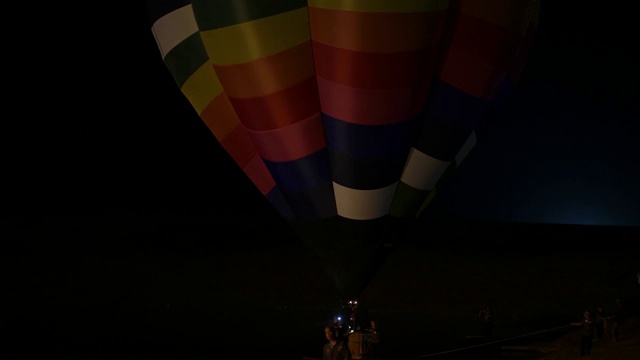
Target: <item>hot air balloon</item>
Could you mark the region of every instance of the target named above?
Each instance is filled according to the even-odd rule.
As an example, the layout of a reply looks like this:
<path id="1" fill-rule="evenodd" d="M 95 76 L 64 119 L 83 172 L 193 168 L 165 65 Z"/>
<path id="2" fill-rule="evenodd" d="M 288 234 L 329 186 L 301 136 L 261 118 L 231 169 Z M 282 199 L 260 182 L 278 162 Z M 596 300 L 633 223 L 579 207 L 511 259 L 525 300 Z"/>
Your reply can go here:
<path id="1" fill-rule="evenodd" d="M 371 0 L 365 1 L 345 0 L 149 0 L 148 5 L 152 28 L 161 57 L 184 95 L 219 142 L 271 204 L 289 222 L 303 241 L 319 255 L 341 299 L 357 299 L 407 227 L 421 214 L 438 189 L 460 164 L 478 140 L 474 129 L 485 122 L 509 92 L 523 66 L 537 22 L 539 0 Z"/>

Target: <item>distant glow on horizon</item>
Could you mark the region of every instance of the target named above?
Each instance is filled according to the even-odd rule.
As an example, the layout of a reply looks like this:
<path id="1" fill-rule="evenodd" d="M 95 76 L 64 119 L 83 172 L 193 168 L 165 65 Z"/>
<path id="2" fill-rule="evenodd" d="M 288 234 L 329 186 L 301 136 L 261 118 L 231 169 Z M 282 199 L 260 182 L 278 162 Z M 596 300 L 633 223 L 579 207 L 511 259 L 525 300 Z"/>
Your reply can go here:
<path id="1" fill-rule="evenodd" d="M 576 208 L 555 209 L 555 211 L 549 211 L 549 214 L 542 216 L 546 218 L 544 222 L 565 224 L 588 225 L 622 225 L 621 219 L 614 216 L 606 209 L 595 207 L 574 207 Z"/>
<path id="2" fill-rule="evenodd" d="M 550 192 L 548 188 L 543 192 L 532 191 L 528 194 L 522 190 L 515 192 L 509 202 L 490 202 L 478 201 L 468 202 L 464 197 L 451 194 L 446 199 L 444 196 L 433 202 L 435 206 L 429 209 L 438 216 L 484 221 L 537 223 L 568 225 L 605 226 L 627 226 L 636 227 L 640 225 L 640 207 L 635 203 L 624 196 L 611 191 L 594 196 L 594 193 L 571 193 L 573 189 L 566 189 L 557 188 Z M 429 212 L 424 216 L 432 216 Z"/>
<path id="3" fill-rule="evenodd" d="M 546 206 L 542 206 L 536 209 L 529 209 L 521 214 L 515 216 L 529 222 L 538 222 L 556 224 L 581 225 L 614 226 L 634 226 L 637 221 L 627 216 L 628 209 L 617 207 L 610 207 L 599 204 L 580 204 L 580 201 L 565 201 L 561 204 L 555 204 Z"/>

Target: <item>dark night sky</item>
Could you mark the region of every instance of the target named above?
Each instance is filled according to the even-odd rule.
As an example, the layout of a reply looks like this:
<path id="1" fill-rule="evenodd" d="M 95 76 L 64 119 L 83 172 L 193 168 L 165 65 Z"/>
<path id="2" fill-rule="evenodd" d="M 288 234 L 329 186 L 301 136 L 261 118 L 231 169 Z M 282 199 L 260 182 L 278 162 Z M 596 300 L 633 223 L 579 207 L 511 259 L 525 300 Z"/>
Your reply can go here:
<path id="1" fill-rule="evenodd" d="M 639 75 L 637 55 L 632 55 L 633 32 L 627 2 L 569 1 L 544 1 L 542 6 L 541 25 L 535 45 L 517 91 L 486 137 L 471 153 L 446 191 L 439 194 L 437 205 L 443 213 L 453 217 L 486 220 L 598 225 L 640 225 L 640 170 L 637 159 L 640 152 L 637 146 L 640 127 Z"/>
<path id="2" fill-rule="evenodd" d="M 452 216 L 478 219 L 575 224 L 616 225 L 640 225 L 640 168 L 637 164 L 640 123 L 639 72 L 637 68 L 637 55 L 633 56 L 631 21 L 622 9 L 624 2 L 614 2 L 619 8 L 604 2 L 570 2 L 566 5 L 543 1 L 542 23 L 535 47 L 517 92 L 486 140 L 471 153 L 446 195 L 440 198 L 444 211 Z"/>
<path id="3" fill-rule="evenodd" d="M 28 13 L 32 31 L 13 37 L 9 74 L 13 84 L 9 97 L 15 110 L 6 114 L 10 130 L 5 165 L 9 198 L 5 203 L 9 213 L 28 217 L 70 214 L 134 214 L 214 212 L 224 216 L 274 216 L 264 200 L 225 153 L 182 95 L 162 62 L 150 31 L 145 4 L 134 2 L 127 11 L 111 4 L 84 10 L 82 15 L 51 16 L 59 8 L 43 9 L 38 16 L 24 9 L 15 11 Z M 431 216 L 457 219 L 609 225 L 640 225 L 640 168 L 637 164 L 640 109 L 638 58 L 634 53 L 631 1 L 544 1 L 539 33 L 528 65 L 509 104 L 489 128 L 452 180 L 438 195 L 430 210 Z"/>

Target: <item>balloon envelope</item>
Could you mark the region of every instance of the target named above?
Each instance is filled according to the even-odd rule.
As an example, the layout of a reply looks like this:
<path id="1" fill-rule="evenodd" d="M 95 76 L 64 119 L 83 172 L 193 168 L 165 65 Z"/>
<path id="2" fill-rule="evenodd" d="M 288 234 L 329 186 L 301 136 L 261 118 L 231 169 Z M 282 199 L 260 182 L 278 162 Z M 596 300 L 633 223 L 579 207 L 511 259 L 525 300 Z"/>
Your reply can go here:
<path id="1" fill-rule="evenodd" d="M 163 60 L 179 87 L 219 142 L 272 205 L 323 260 L 341 295 L 356 298 L 384 259 L 385 246 L 401 238 L 404 228 L 423 211 L 441 184 L 463 160 L 477 141 L 474 129 L 491 114 L 491 110 L 512 87 L 524 61 L 539 11 L 539 1 L 481 0 L 382 0 L 360 1 L 315 0 L 192 0 L 149 0 L 148 5 L 154 35 Z"/>

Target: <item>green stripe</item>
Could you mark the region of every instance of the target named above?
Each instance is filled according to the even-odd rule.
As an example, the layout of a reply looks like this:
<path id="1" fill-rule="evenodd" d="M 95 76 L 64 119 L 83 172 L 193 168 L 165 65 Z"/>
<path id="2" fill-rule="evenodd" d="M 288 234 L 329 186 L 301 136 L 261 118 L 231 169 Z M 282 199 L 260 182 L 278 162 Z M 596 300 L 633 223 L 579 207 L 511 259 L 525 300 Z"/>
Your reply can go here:
<path id="1" fill-rule="evenodd" d="M 456 172 L 458 165 L 454 159 L 453 161 L 451 161 L 449 165 L 438 180 L 435 186 L 436 189 L 440 188 L 448 182 L 453 176 Z"/>
<path id="2" fill-rule="evenodd" d="M 164 59 L 166 65 L 180 88 L 182 87 L 189 77 L 199 69 L 204 63 L 208 61 L 208 57 L 201 40 L 199 33 L 195 33 L 182 41 L 169 52 Z"/>
<path id="3" fill-rule="evenodd" d="M 390 208 L 389 215 L 400 218 L 415 218 L 420 208 L 429 195 L 430 190 L 421 190 L 399 181 L 399 183 Z"/>
<path id="4" fill-rule="evenodd" d="M 192 3 L 193 10 L 200 30 L 211 30 L 238 24 L 302 8 L 307 6 L 307 0 L 217 0 L 213 1 L 209 0 L 194 0 Z"/>
<path id="5" fill-rule="evenodd" d="M 456 172 L 458 164 L 454 161 L 452 161 L 442 175 L 436 184 L 434 189 L 425 191 L 413 187 L 403 182 L 399 182 L 394 198 L 390 207 L 389 215 L 400 218 L 413 218 L 419 216 L 424 209 L 420 209 L 425 205 L 425 201 L 430 200 L 429 195 L 435 195 L 436 191 L 448 183 L 448 182 Z"/>

